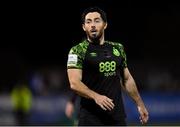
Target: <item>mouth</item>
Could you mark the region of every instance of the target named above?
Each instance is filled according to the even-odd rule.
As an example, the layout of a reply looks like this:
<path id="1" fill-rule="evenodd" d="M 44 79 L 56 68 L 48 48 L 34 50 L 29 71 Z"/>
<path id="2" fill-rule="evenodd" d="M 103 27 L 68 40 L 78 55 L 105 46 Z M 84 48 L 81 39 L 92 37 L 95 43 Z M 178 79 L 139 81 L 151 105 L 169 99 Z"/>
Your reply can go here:
<path id="1" fill-rule="evenodd" d="M 90 31 L 92 35 L 96 35 L 97 34 L 97 30 L 92 30 Z"/>
<path id="2" fill-rule="evenodd" d="M 91 32 L 94 33 L 92 32 L 97 32 L 97 30 L 93 29 L 89 31 Z"/>

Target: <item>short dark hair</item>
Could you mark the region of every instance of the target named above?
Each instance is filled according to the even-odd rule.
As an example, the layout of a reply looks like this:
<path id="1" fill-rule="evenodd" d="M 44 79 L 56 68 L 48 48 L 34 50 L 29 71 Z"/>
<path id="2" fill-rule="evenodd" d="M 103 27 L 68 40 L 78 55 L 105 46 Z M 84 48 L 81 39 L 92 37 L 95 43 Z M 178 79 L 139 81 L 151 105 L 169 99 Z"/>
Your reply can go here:
<path id="1" fill-rule="evenodd" d="M 85 21 L 85 17 L 88 13 L 93 12 L 98 12 L 99 13 L 101 17 L 104 22 L 107 22 L 107 19 L 106 14 L 103 10 L 98 7 L 94 6 L 96 7 L 90 7 L 84 10 L 83 14 L 82 12 L 82 18 L 81 16 L 82 20 L 81 18 L 83 25 Z"/>

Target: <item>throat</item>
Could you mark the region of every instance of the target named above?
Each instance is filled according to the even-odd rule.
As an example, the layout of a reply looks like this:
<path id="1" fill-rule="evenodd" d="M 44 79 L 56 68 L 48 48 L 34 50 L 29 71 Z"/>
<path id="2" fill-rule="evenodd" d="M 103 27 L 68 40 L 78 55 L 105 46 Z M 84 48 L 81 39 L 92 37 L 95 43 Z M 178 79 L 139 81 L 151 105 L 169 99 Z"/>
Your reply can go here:
<path id="1" fill-rule="evenodd" d="M 104 40 L 94 39 L 90 39 L 92 40 L 87 40 L 94 45 L 103 45 L 104 44 Z"/>

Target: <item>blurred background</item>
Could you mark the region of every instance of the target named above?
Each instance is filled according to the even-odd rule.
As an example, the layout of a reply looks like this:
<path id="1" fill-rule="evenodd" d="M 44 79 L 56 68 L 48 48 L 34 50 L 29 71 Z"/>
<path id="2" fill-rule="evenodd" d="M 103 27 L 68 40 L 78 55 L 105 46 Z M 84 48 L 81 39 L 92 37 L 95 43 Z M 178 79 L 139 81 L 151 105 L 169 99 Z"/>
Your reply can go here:
<path id="1" fill-rule="evenodd" d="M 108 40 L 121 42 L 124 46 L 126 51 L 129 69 L 135 79 L 141 95 L 149 111 L 150 117 L 148 125 L 180 125 L 180 78 L 180 54 L 179 50 L 180 42 L 180 3 L 172 1 L 161 2 L 151 0 L 141 1 L 134 1 L 128 0 L 124 1 L 88 0 L 85 1 L 81 0 L 75 1 L 65 0 L 67 1 L 53 2 L 9 2 L 1 4 L 1 33 L 0 56 L 0 125 L 75 125 L 77 121 L 78 102 L 75 106 L 71 117 L 66 115 L 66 107 L 73 94 L 69 89 L 69 83 L 67 79 L 66 67 L 67 57 L 70 48 L 81 41 L 85 35 L 81 27 L 81 14 L 84 9 L 90 6 L 98 6 L 107 12 L 108 22 L 108 27 L 105 33 L 105 38 Z M 132 101 L 128 96 L 124 95 L 125 108 L 127 113 L 127 120 L 129 125 L 140 125 L 136 107 Z"/>

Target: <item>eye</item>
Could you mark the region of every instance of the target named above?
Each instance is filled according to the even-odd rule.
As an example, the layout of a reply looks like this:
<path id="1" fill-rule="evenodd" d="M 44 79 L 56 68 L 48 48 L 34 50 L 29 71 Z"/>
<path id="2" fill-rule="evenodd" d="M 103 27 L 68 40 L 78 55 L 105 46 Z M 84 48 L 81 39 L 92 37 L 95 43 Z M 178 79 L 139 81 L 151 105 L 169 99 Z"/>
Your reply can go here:
<path id="1" fill-rule="evenodd" d="M 88 24 L 92 22 L 90 20 L 86 20 L 85 23 Z"/>
<path id="2" fill-rule="evenodd" d="M 95 22 L 98 23 L 102 22 L 102 20 L 100 19 L 96 19 Z"/>

